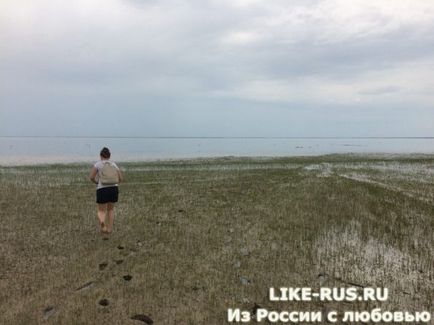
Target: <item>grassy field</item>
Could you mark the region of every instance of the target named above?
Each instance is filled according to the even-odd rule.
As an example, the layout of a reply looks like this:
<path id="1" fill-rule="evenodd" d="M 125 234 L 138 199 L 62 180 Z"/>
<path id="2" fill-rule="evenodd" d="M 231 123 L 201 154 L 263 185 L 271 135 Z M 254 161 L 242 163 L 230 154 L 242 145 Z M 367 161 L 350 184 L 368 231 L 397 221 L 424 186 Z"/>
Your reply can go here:
<path id="1" fill-rule="evenodd" d="M 256 305 L 273 310 L 370 310 L 379 306 L 384 310 L 432 311 L 434 286 L 434 156 L 357 156 L 345 155 L 302 158 L 246 159 L 226 158 L 207 160 L 130 163 L 119 164 L 124 171 L 126 180 L 120 187 L 120 201 L 117 206 L 114 233 L 105 241 L 99 232 L 96 213 L 95 188 L 88 180 L 89 165 L 55 165 L 0 168 L 0 324 L 146 324 L 147 319 L 132 320 L 133 315 L 145 315 L 158 324 L 226 324 L 227 308 L 240 308 L 252 311 Z M 310 287 L 316 290 L 321 286 L 388 287 L 391 294 L 387 302 L 271 302 L 268 298 L 269 287 Z"/>

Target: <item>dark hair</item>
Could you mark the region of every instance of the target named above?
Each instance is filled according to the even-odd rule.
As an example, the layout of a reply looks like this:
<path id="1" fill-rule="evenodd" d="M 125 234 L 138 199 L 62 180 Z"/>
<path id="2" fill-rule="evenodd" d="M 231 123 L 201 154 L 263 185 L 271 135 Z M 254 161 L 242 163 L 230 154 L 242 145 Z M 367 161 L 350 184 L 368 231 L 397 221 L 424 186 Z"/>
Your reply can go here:
<path id="1" fill-rule="evenodd" d="M 106 147 L 104 147 L 100 152 L 100 156 L 104 158 L 109 159 L 111 155 L 110 150 Z"/>

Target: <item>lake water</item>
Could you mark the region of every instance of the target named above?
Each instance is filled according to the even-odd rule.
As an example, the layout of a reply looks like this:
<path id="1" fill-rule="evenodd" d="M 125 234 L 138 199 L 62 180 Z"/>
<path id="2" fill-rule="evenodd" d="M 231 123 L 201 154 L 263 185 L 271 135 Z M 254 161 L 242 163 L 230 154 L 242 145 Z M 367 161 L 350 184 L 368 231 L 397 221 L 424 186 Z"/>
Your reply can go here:
<path id="1" fill-rule="evenodd" d="M 104 146 L 109 147 L 112 152 L 112 159 L 116 161 L 133 161 L 178 158 L 210 157 L 227 156 L 287 156 L 318 155 L 336 153 L 370 153 L 403 154 L 415 153 L 420 154 L 434 154 L 434 138 L 122 138 L 48 137 L 0 137 L 0 164 L 5 165 L 64 162 L 90 162 L 98 159 L 100 149 Z"/>

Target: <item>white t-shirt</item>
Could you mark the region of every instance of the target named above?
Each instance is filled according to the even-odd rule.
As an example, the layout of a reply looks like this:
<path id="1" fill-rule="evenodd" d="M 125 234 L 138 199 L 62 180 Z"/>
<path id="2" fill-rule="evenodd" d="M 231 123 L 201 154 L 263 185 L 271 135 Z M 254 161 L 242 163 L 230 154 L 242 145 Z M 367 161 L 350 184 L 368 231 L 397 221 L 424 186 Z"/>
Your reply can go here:
<path id="1" fill-rule="evenodd" d="M 102 185 L 99 179 L 99 173 L 100 171 L 103 167 L 105 162 L 110 162 L 110 164 L 118 170 L 119 170 L 119 168 L 115 163 L 108 160 L 100 160 L 95 163 L 94 166 L 97 170 L 96 180 L 98 181 L 97 189 L 103 188 L 107 187 L 118 186 L 118 184 L 108 185 Z"/>

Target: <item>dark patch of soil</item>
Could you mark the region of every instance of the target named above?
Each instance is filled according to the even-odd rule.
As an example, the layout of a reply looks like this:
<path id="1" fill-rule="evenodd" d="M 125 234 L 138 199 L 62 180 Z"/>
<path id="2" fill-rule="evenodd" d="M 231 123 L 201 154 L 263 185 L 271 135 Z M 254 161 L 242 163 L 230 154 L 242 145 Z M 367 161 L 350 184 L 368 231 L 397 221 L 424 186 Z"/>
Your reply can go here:
<path id="1" fill-rule="evenodd" d="M 102 299 L 97 303 L 100 305 L 105 307 L 109 305 L 109 300 L 107 299 Z"/>
<path id="2" fill-rule="evenodd" d="M 99 266 L 99 270 L 101 270 L 101 271 L 105 269 L 108 265 L 108 263 L 106 262 L 102 262 L 104 263 L 100 263 Z"/>

